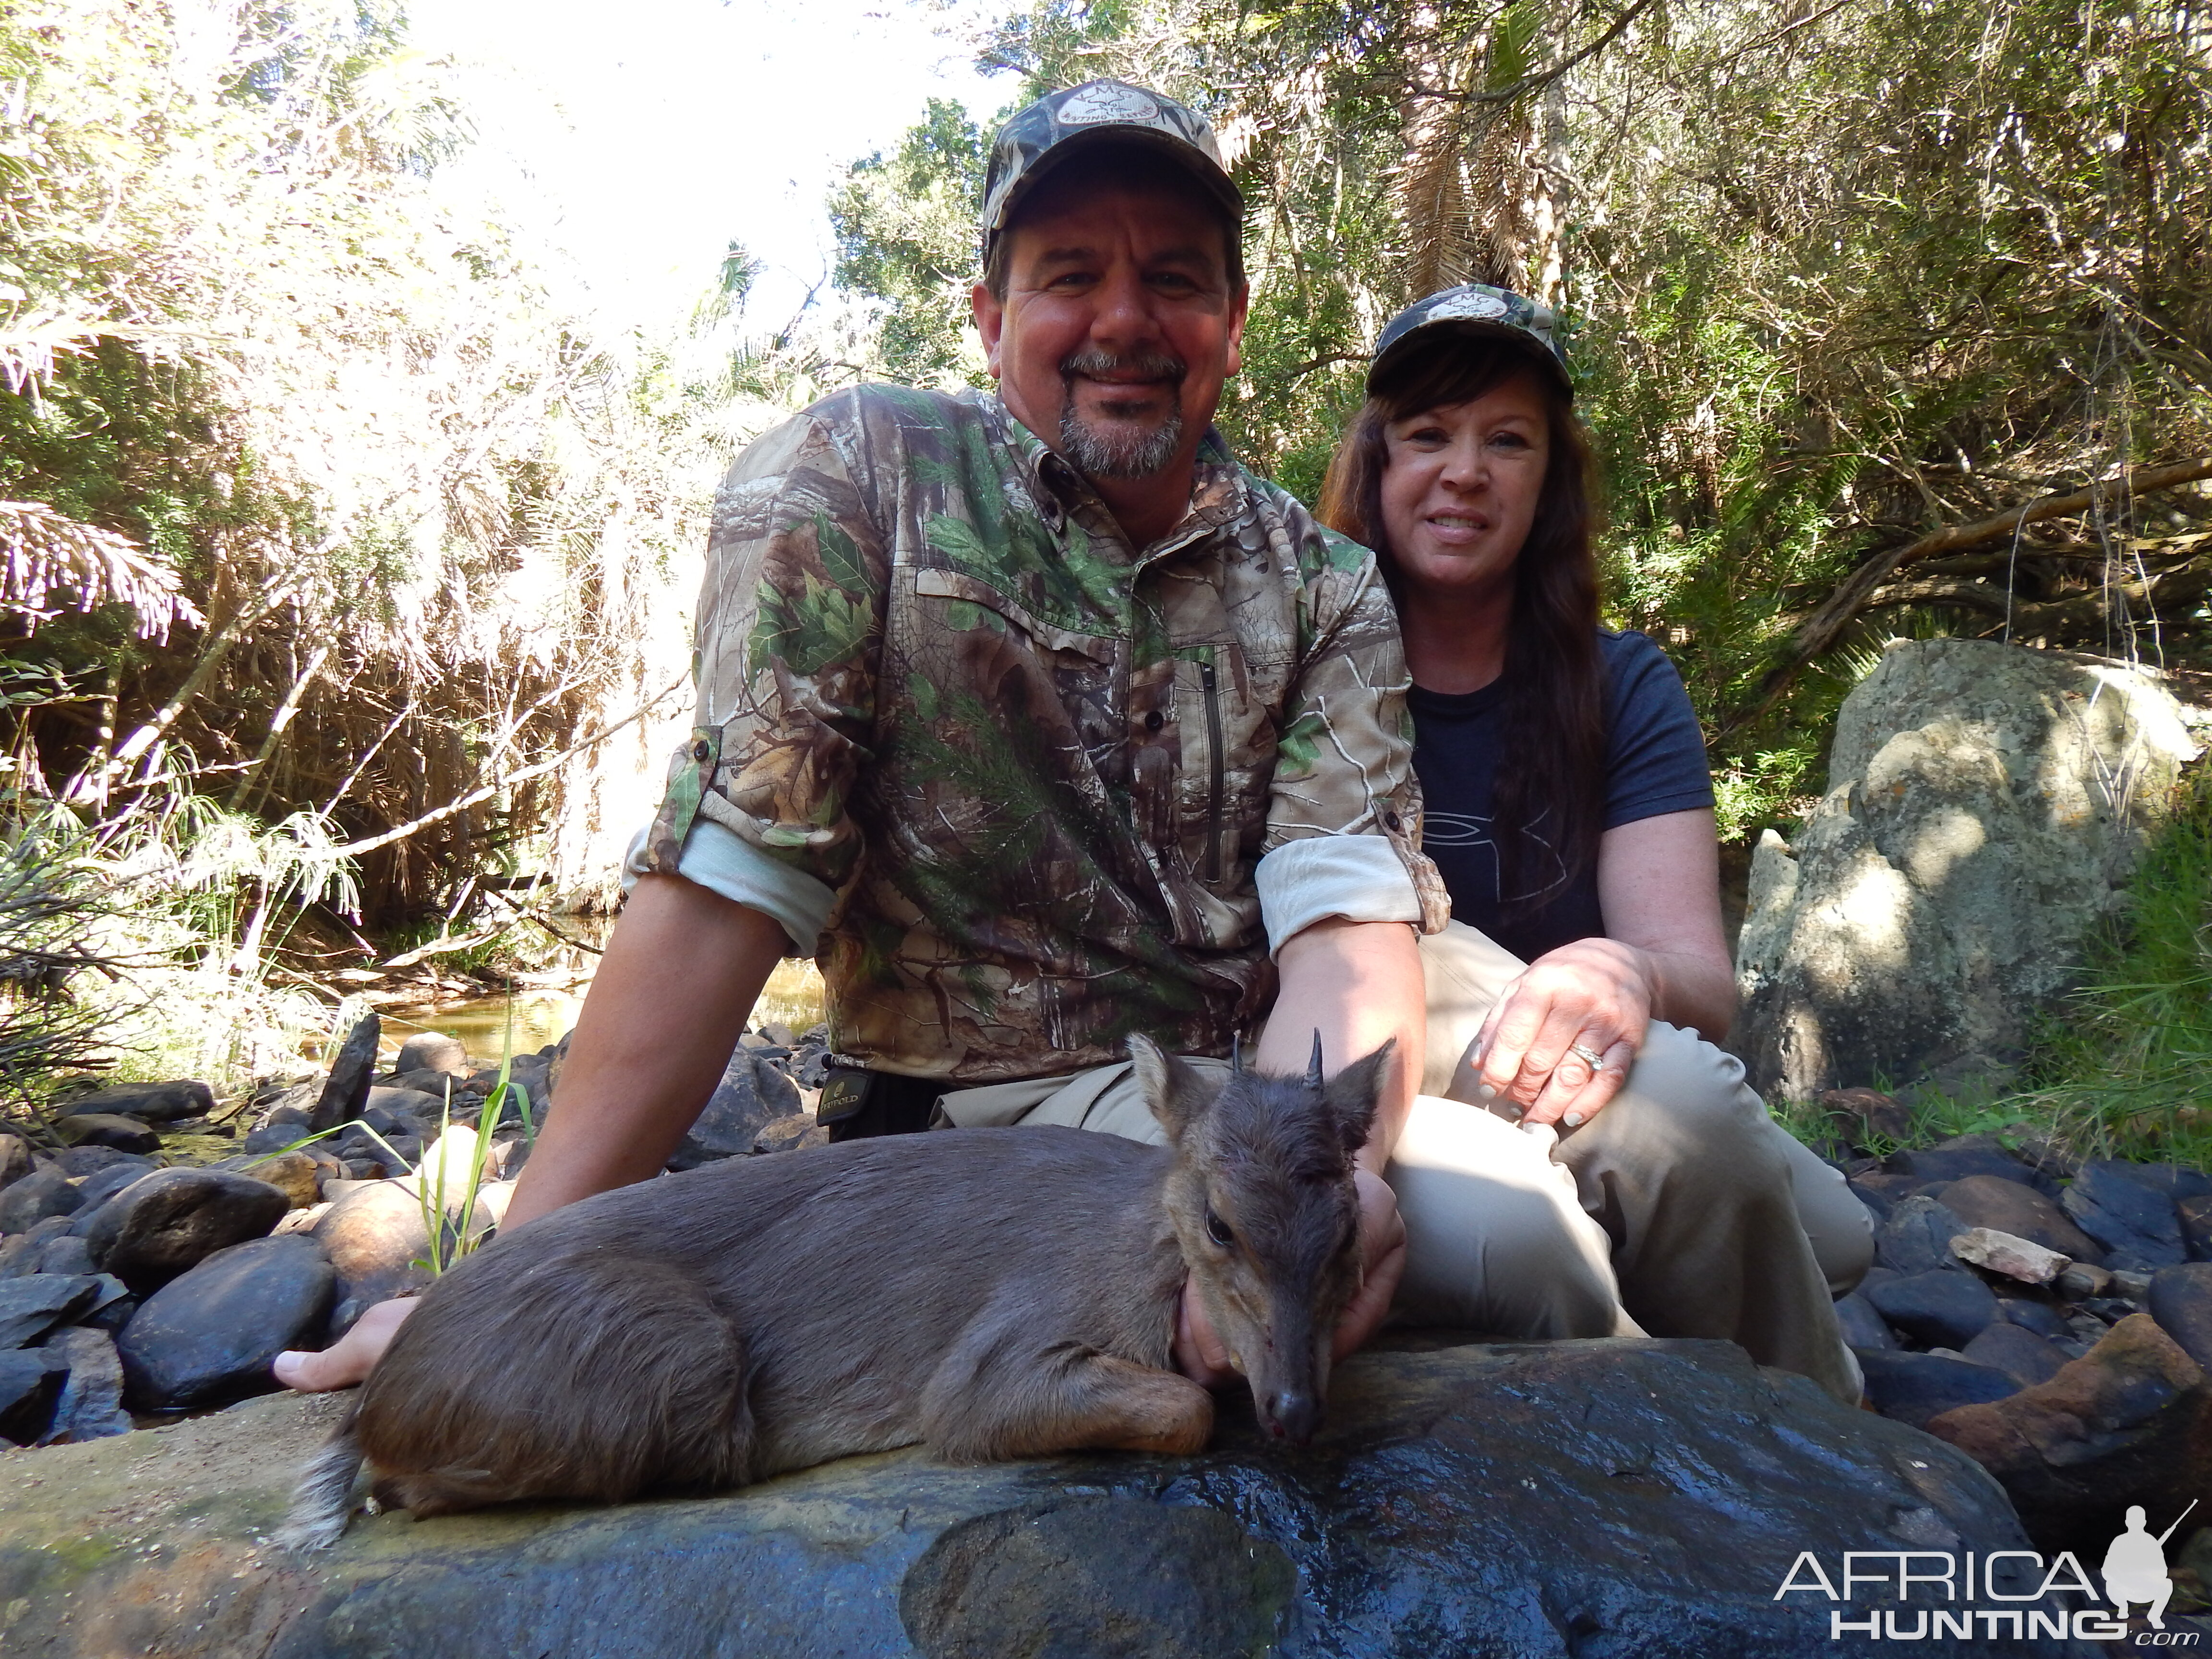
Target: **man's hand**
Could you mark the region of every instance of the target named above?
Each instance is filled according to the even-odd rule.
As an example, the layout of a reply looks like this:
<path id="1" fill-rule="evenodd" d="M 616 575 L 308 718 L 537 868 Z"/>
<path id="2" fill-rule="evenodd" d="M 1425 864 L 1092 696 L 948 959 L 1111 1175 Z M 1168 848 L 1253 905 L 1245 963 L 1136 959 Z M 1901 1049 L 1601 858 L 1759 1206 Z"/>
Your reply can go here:
<path id="1" fill-rule="evenodd" d="M 1578 1127 L 1594 1116 L 1621 1088 L 1646 1037 L 1652 1011 L 1655 975 L 1647 953 L 1617 940 L 1591 937 L 1542 955 L 1505 988 L 1476 1039 L 1477 1073 L 1481 1083 L 1523 1108 L 1522 1122 Z"/>
<path id="2" fill-rule="evenodd" d="M 364 1380 L 416 1304 L 414 1297 L 387 1300 L 370 1306 L 337 1345 L 321 1352 L 289 1351 L 278 1354 L 271 1368 L 276 1382 L 299 1391 L 329 1391 L 354 1386 Z"/>
<path id="3" fill-rule="evenodd" d="M 1333 1347 L 1333 1358 L 1340 1359 L 1365 1344 L 1385 1318 L 1405 1265 L 1406 1231 L 1391 1188 L 1381 1178 L 1362 1167 L 1353 1173 L 1360 1206 L 1359 1241 L 1363 1269 L 1361 1285 L 1338 1320 Z M 1192 1285 L 1186 1283 L 1181 1302 L 1174 1352 L 1176 1365 L 1184 1375 L 1208 1388 L 1221 1387 L 1237 1378 L 1227 1350 L 1212 1325 Z"/>

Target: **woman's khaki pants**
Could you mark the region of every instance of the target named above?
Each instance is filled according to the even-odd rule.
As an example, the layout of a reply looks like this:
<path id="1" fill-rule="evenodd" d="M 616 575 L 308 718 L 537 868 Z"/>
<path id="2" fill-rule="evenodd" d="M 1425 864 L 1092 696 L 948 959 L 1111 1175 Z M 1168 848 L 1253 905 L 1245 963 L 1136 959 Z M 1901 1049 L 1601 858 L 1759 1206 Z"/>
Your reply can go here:
<path id="1" fill-rule="evenodd" d="M 1625 1087 L 1589 1123 L 1559 1137 L 1549 1127 L 1522 1128 L 1481 1107 L 1468 1054 L 1492 1005 L 1525 964 L 1475 930 L 1454 922 L 1420 942 L 1427 988 L 1428 1039 L 1423 1083 L 1387 1171 L 1408 1232 L 1407 1267 L 1393 1312 L 1400 1322 L 1463 1328 L 1504 1338 L 1556 1338 L 1644 1334 L 1733 1339 L 1758 1361 L 1800 1373 L 1854 1404 L 1862 1389 L 1858 1369 L 1840 1336 L 1831 1300 L 1856 1285 L 1873 1259 L 1870 1216 L 1841 1177 L 1771 1121 L 1736 1060 L 1689 1031 L 1655 1020 Z M 959 1091 L 943 1097 L 944 1115 L 956 1125 L 1056 1122 L 1157 1143 L 1164 1138 L 1125 1065 L 1048 1079 Z M 1226 1062 L 1194 1056 L 1194 1066 L 1226 1072 Z"/>

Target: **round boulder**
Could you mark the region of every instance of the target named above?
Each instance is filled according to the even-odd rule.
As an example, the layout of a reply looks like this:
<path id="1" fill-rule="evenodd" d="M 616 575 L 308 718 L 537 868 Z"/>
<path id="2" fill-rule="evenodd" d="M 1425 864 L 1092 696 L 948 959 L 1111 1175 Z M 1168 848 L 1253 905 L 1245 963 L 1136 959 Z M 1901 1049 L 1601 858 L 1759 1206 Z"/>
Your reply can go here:
<path id="1" fill-rule="evenodd" d="M 471 1067 L 465 1045 L 454 1036 L 433 1031 L 422 1031 L 409 1036 L 401 1045 L 391 1070 L 397 1074 L 425 1070 L 465 1077 Z"/>
<path id="2" fill-rule="evenodd" d="M 147 1175 L 106 1201 L 83 1234 L 95 1261 L 136 1291 L 153 1290 L 191 1269 L 217 1251 L 267 1235 L 292 1206 L 287 1194 L 270 1183 L 228 1170 L 177 1167 Z"/>
<path id="3" fill-rule="evenodd" d="M 256 1239 L 217 1251 L 143 1303 L 118 1340 L 130 1401 L 136 1409 L 154 1410 L 210 1404 L 276 1388 L 269 1368 L 278 1352 L 317 1343 L 330 1307 L 336 1279 L 322 1248 L 307 1235 Z"/>
<path id="4" fill-rule="evenodd" d="M 331 1322 L 333 1336 L 343 1334 L 368 1306 L 418 1287 L 427 1281 L 426 1271 L 414 1264 L 428 1252 L 420 1198 L 396 1182 L 379 1182 L 343 1188 L 311 1233 L 325 1252 L 337 1277 L 336 1311 Z"/>
<path id="5" fill-rule="evenodd" d="M 150 1153 L 159 1149 L 160 1138 L 143 1120 L 114 1114 L 82 1112 L 60 1118 L 54 1127 L 58 1134 L 72 1146 L 97 1146 L 111 1148 L 127 1153 Z"/>

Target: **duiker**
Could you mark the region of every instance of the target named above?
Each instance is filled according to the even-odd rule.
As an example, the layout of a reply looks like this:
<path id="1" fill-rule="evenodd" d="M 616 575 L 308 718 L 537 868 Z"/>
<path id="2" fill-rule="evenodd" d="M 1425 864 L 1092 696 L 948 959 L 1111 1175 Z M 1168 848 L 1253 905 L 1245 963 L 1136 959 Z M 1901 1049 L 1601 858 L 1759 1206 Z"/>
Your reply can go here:
<path id="1" fill-rule="evenodd" d="M 732 1159 L 592 1197 L 492 1243 L 430 1286 L 301 1484 L 284 1539 L 296 1547 L 329 1544 L 343 1530 L 360 1463 L 370 1463 L 378 1499 L 422 1516 L 517 1499 L 626 1500 L 647 1491 L 720 1490 L 844 1455 L 924 1442 L 948 1459 L 982 1462 L 1091 1447 L 1194 1453 L 1212 1431 L 1212 1397 L 1170 1367 L 1179 1297 L 1189 1279 L 1250 1385 L 1260 1419 L 1273 1433 L 1304 1443 L 1319 1424 L 1336 1317 L 1360 1281 L 1352 1156 L 1368 1137 L 1389 1045 L 1323 1083 L 1318 1041 L 1304 1078 L 1237 1073 L 1220 1088 L 1140 1037 L 1129 1042 L 1137 1077 L 1170 1143 L 1157 1148 L 1104 1133 L 1049 1127 L 953 1130 L 838 1144 L 795 1155 Z"/>

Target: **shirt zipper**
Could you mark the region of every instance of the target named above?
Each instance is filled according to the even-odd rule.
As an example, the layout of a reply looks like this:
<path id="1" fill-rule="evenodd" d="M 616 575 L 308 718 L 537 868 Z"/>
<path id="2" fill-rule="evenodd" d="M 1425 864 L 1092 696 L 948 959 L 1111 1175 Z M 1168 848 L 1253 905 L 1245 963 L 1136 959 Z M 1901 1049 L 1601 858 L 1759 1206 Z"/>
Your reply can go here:
<path id="1" fill-rule="evenodd" d="M 1210 794 L 1207 823 L 1207 844 L 1201 879 L 1208 883 L 1218 883 L 1221 878 L 1221 856 L 1220 842 L 1224 802 L 1224 764 L 1223 738 L 1215 666 L 1210 660 L 1199 665 L 1201 686 L 1204 690 L 1209 749 Z"/>

